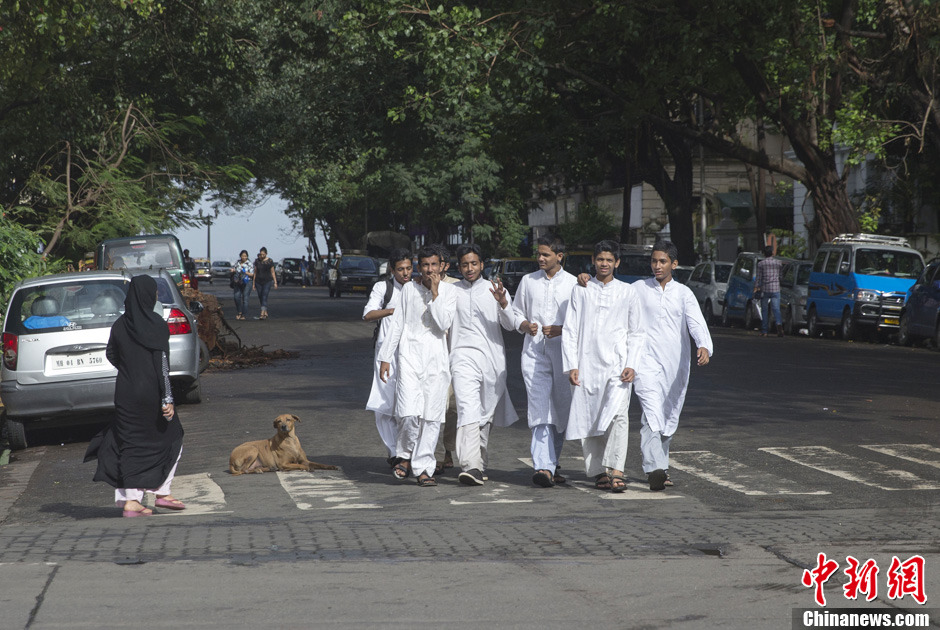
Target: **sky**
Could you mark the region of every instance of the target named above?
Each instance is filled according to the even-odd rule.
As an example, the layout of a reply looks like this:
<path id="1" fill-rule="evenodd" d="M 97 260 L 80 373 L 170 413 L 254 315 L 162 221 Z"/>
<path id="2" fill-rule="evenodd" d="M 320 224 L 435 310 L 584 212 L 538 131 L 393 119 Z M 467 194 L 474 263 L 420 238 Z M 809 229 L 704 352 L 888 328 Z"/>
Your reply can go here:
<path id="1" fill-rule="evenodd" d="M 222 210 L 211 226 L 211 243 L 208 239 L 210 230 L 203 224 L 192 228 L 181 228 L 174 231 L 184 249 L 189 249 L 192 258 L 205 258 L 210 252 L 212 260 L 236 260 L 241 249 L 246 249 L 253 260 L 261 246 L 266 247 L 271 258 L 277 260 L 287 257 L 299 257 L 308 255 L 307 247 L 308 243 L 301 233 L 299 226 L 294 227 L 291 220 L 284 213 L 288 203 L 276 195 L 265 199 L 259 206 L 238 212 L 229 208 Z M 327 253 L 324 238 L 319 234 L 318 243 L 321 253 Z M 203 214 L 211 215 L 214 211 L 206 204 L 203 208 Z"/>

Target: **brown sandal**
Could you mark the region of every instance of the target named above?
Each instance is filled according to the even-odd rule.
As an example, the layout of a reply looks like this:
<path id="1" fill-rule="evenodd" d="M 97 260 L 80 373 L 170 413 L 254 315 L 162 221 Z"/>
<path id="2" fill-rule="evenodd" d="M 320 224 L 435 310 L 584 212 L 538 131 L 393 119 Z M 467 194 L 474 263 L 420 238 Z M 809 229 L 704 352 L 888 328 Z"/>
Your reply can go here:
<path id="1" fill-rule="evenodd" d="M 608 473 L 604 472 L 599 474 L 595 476 L 595 488 L 601 490 L 611 490 L 612 486 L 611 479 Z"/>

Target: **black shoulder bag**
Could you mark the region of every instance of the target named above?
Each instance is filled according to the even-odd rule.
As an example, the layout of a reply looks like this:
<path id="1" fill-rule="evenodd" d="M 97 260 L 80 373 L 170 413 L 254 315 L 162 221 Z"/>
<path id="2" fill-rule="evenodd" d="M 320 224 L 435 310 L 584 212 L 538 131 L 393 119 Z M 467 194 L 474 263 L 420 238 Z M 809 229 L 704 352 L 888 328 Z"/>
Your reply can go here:
<path id="1" fill-rule="evenodd" d="M 392 297 L 394 289 L 394 282 L 392 278 L 386 278 L 386 290 L 379 310 L 384 309 Z M 382 320 L 380 319 L 376 324 L 373 335 L 373 347 L 376 346 Z"/>

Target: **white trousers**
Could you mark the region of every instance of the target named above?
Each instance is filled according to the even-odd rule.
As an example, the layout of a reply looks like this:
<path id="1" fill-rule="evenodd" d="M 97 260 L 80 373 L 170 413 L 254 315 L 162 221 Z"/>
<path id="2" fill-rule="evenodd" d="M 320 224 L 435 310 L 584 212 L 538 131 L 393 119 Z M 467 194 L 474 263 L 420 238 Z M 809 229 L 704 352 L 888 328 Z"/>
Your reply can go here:
<path id="1" fill-rule="evenodd" d="M 534 470 L 547 470 L 553 473 L 557 467 L 564 442 L 564 432 L 559 432 L 553 424 L 543 424 L 532 427 L 531 453 Z"/>
<path id="2" fill-rule="evenodd" d="M 387 451 L 389 457 L 396 456 L 397 448 L 398 424 L 394 416 L 375 411 L 375 420 L 377 429 L 381 439 Z"/>
<path id="3" fill-rule="evenodd" d="M 430 476 L 434 475 L 436 464 L 434 453 L 437 444 L 441 426 L 440 422 L 429 421 L 417 416 L 407 416 L 400 419 L 398 425 L 397 456 L 410 461 L 413 474 L 417 477 L 425 473 Z"/>
<path id="4" fill-rule="evenodd" d="M 485 471 L 488 461 L 488 454 L 487 450 L 489 433 L 492 427 L 492 420 L 481 424 L 474 423 L 457 427 L 456 444 L 456 453 L 459 464 L 464 472 L 474 469 Z"/>
<path id="5" fill-rule="evenodd" d="M 115 500 L 116 504 L 122 504 L 128 501 L 133 501 L 142 502 L 145 492 L 154 494 L 158 496 L 164 496 L 172 494 L 170 488 L 180 459 L 182 454 L 182 447 L 176 461 L 170 471 L 167 478 L 159 488 L 155 489 L 119 488 L 115 490 Z"/>
<path id="6" fill-rule="evenodd" d="M 640 443 L 643 471 L 648 474 L 657 469 L 667 471 L 669 467 L 669 451 L 673 435 L 666 436 L 660 431 L 655 431 L 651 429 L 647 421 L 645 412 L 641 418 Z"/>
<path id="7" fill-rule="evenodd" d="M 586 474 L 592 478 L 610 469 L 623 471 L 626 459 L 628 439 L 628 416 L 625 408 L 622 413 L 615 416 L 604 435 L 581 438 Z"/>

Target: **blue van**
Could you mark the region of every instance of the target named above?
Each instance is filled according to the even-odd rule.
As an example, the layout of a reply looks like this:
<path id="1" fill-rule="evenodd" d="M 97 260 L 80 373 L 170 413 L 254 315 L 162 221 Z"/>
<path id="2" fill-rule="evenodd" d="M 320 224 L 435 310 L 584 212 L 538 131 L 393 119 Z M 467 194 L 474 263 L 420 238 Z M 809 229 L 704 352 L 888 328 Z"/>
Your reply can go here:
<path id="1" fill-rule="evenodd" d="M 729 276 L 721 318 L 722 325 L 726 327 L 730 326 L 737 320 L 743 320 L 745 328 L 750 330 L 760 325 L 760 305 L 753 295 L 758 263 L 765 258 L 762 253 L 750 252 L 739 253 Z M 797 262 L 792 258 L 775 256 L 785 264 Z"/>
<path id="2" fill-rule="evenodd" d="M 843 339 L 852 339 L 860 328 L 876 331 L 892 331 L 898 329 L 901 312 L 907 292 L 924 270 L 924 259 L 904 238 L 866 234 L 844 234 L 821 246 L 816 255 L 810 276 L 806 309 L 809 337 L 817 337 L 826 328 L 835 328 Z"/>

